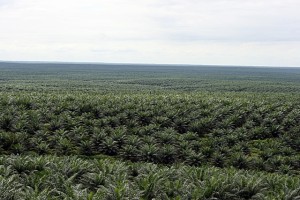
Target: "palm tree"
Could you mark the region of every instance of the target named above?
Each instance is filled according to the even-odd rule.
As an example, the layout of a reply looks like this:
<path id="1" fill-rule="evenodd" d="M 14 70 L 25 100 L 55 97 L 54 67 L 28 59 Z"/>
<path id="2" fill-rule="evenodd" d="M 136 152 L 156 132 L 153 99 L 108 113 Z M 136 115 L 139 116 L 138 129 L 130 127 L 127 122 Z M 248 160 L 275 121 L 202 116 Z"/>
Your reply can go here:
<path id="1" fill-rule="evenodd" d="M 91 156 L 89 155 L 94 155 L 92 154 L 96 152 L 93 151 L 93 144 L 91 140 L 82 140 L 79 144 L 81 153 L 84 155 Z"/>
<path id="2" fill-rule="evenodd" d="M 230 162 L 232 166 L 233 166 L 239 169 L 244 169 L 248 168 L 248 161 L 244 154 L 240 153 L 236 153 L 232 155 L 231 158 Z"/>
<path id="3" fill-rule="evenodd" d="M 106 175 L 101 172 L 97 173 L 86 173 L 81 177 L 80 182 L 81 183 L 90 190 L 94 192 L 95 192 L 102 186 L 106 186 L 108 185 L 107 182 L 108 181 Z"/>
<path id="4" fill-rule="evenodd" d="M 202 165 L 202 164 L 204 161 L 204 156 L 200 153 L 195 153 L 194 151 L 190 151 L 190 153 L 186 156 L 185 161 L 186 164 L 194 166 L 198 166 Z"/>
<path id="5" fill-rule="evenodd" d="M 171 144 L 175 143 L 176 139 L 177 132 L 173 129 L 172 128 L 168 128 L 161 132 L 158 132 L 154 135 L 157 137 L 157 141 L 162 144 Z"/>
<path id="6" fill-rule="evenodd" d="M 160 187 L 159 187 L 164 181 L 163 177 L 161 177 L 159 173 L 150 173 L 150 174 L 138 180 L 137 184 L 142 193 L 141 197 L 144 199 L 153 199 L 159 196 L 160 192 Z"/>
<path id="7" fill-rule="evenodd" d="M 140 153 L 136 146 L 130 145 L 131 144 L 127 145 L 124 145 L 121 150 L 120 155 L 126 159 L 133 160 L 131 161 L 136 161 L 142 158 L 139 158 L 139 155 Z"/>
<path id="8" fill-rule="evenodd" d="M 155 162 L 159 159 L 157 159 L 158 155 L 158 150 L 159 150 L 157 146 L 153 143 L 151 144 L 146 144 L 142 145 L 141 150 L 140 149 L 141 156 L 140 156 L 144 161 Z"/>
<path id="9" fill-rule="evenodd" d="M 16 138 L 16 134 L 13 133 L 0 131 L 0 143 L 3 150 L 8 151 L 9 151 L 12 145 L 15 144 Z"/>
<path id="10" fill-rule="evenodd" d="M 177 154 L 177 150 L 171 145 L 167 144 L 163 146 L 160 150 L 158 154 L 159 159 L 160 163 L 169 164 L 173 163 L 177 158 L 178 157 Z"/>
<path id="11" fill-rule="evenodd" d="M 113 140 L 112 138 L 108 137 L 109 138 L 105 138 L 105 139 L 100 146 L 101 151 L 106 154 L 109 155 L 117 155 L 117 154 L 119 151 L 118 142 Z"/>
<path id="12" fill-rule="evenodd" d="M 64 155 L 69 155 L 74 153 L 78 151 L 77 150 L 75 146 L 73 144 L 68 138 L 62 137 L 58 137 L 57 147 L 56 148 L 58 149 L 55 149 L 57 154 Z"/>
<path id="13" fill-rule="evenodd" d="M 6 113 L 1 113 L 0 118 L 0 130 L 8 131 L 12 130 L 14 123 L 14 118 L 12 114 Z"/>
<path id="14" fill-rule="evenodd" d="M 110 136 L 116 143 L 117 141 L 118 146 L 120 147 L 124 144 L 126 135 L 127 129 L 126 127 L 119 127 L 115 129 L 114 129 L 112 134 Z"/>

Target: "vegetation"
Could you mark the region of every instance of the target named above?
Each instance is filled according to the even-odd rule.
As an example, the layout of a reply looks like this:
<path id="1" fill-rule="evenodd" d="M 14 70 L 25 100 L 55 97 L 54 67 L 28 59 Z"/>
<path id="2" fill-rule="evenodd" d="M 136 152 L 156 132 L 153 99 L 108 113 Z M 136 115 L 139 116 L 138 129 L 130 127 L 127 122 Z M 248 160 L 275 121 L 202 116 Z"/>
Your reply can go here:
<path id="1" fill-rule="evenodd" d="M 241 92 L 270 93 L 300 93 L 300 70 L 297 68 L 268 68 L 234 67 L 200 66 L 193 66 L 151 65 L 116 65 L 71 64 L 28 63 L 0 63 L 0 87 L 2 91 L 36 91 L 40 92 L 63 91 L 71 92 L 76 91 L 102 93 L 113 92 L 117 94 L 121 93 L 142 92 L 160 92 L 165 93 L 182 91 L 180 92 Z"/>
<path id="2" fill-rule="evenodd" d="M 58 64 L 0 63 L 0 199 L 300 199 L 300 125 L 300 69 L 220 67 L 172 66 L 96 65 Z"/>
<path id="3" fill-rule="evenodd" d="M 3 199 L 155 199 L 248 199 L 298 199 L 300 194 L 299 187 L 300 181 L 299 177 L 292 177 L 284 175 L 272 174 L 231 169 L 220 169 L 213 167 L 191 167 L 183 165 L 163 166 L 145 163 L 137 163 L 123 162 L 111 159 L 103 158 L 86 159 L 75 156 L 62 157 L 50 156 L 3 156 L 0 161 L 0 198 Z"/>

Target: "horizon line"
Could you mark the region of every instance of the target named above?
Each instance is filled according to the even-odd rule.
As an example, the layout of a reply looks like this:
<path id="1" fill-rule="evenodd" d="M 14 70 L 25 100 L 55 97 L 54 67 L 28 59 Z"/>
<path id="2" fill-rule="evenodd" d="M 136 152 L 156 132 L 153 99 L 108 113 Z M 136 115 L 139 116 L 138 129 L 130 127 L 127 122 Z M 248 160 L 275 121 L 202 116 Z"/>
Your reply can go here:
<path id="1" fill-rule="evenodd" d="M 281 66 L 261 65 L 230 65 L 210 64 L 192 64 L 172 63 L 145 63 L 129 63 L 123 62 L 125 63 L 113 62 L 107 62 L 79 61 L 32 61 L 34 60 L 26 61 L 20 61 L 4 60 L 0 60 L 0 63 L 19 63 L 17 64 L 26 63 L 38 64 L 36 63 L 44 64 L 48 64 L 46 63 L 53 64 L 77 64 L 96 65 L 145 65 L 152 66 L 150 65 L 163 66 L 182 66 L 201 67 L 239 67 L 258 68 L 300 68 L 300 66 Z"/>

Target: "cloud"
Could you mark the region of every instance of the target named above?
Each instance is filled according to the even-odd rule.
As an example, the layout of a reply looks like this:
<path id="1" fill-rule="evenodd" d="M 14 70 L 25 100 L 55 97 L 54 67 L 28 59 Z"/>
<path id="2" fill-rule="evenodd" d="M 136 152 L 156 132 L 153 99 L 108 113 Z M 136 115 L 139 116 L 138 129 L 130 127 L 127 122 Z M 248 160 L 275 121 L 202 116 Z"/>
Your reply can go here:
<path id="1" fill-rule="evenodd" d="M 91 0 L 87 1 L 81 0 L 13 0 L 0 0 L 0 60 L 51 60 L 74 61 L 125 62 L 164 63 L 222 64 L 263 65 L 283 65 L 300 66 L 300 62 L 297 56 L 300 51 L 300 15 L 298 11 L 300 0 L 253 0 L 249 1 L 231 0 L 188 0 L 184 1 L 174 0 Z"/>
<path id="2" fill-rule="evenodd" d="M 2 7 L 6 7 L 14 3 L 14 0 L 0 0 L 0 10 Z"/>
<path id="3" fill-rule="evenodd" d="M 165 8 L 161 8 L 161 17 L 157 20 L 165 30 L 166 38 L 170 38 L 176 40 L 190 41 L 199 40 L 211 40 L 234 41 L 282 41 L 300 41 L 300 24 L 299 26 L 300 16 L 296 8 L 300 6 L 300 3 L 296 1 L 262 1 L 254 0 L 250 1 L 222 0 L 214 1 L 186 1 L 183 3 L 173 1 L 173 6 L 169 8 L 167 13 L 164 12 Z"/>

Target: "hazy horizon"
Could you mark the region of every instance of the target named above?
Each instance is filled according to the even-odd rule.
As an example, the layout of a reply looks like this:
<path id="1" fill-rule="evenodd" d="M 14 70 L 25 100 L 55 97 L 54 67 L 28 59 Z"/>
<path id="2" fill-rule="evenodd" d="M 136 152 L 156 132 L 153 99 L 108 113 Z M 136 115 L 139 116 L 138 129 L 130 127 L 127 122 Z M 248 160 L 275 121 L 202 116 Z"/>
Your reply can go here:
<path id="1" fill-rule="evenodd" d="M 254 65 L 224 65 L 204 64 L 194 64 L 178 63 L 174 64 L 166 63 L 130 63 L 122 62 L 124 63 L 110 62 L 100 62 L 80 61 L 46 61 L 48 60 L 42 61 L 36 61 L 30 60 L 26 61 L 14 60 L 16 61 L 8 60 L 0 60 L 0 64 L 3 63 L 14 63 L 21 64 L 19 63 L 32 64 L 39 64 L 37 63 L 44 64 L 72 64 L 93 65 L 132 65 L 137 66 L 141 65 L 148 66 L 154 65 L 152 66 L 176 66 L 205 67 L 218 67 L 239 68 L 239 67 L 246 68 L 295 68 L 300 68 L 299 66 L 274 66 Z"/>
<path id="2" fill-rule="evenodd" d="M 38 1 L 34 0 L 0 0 L 0 60 L 5 61 L 20 62 L 24 61 L 37 62 L 95 63 L 144 64 L 208 65 L 225 66 L 274 67 L 300 67 L 298 56 L 300 52 L 300 14 L 297 10 L 300 6 L 300 1 L 294 0 L 272 0 L 259 1 L 217 0 L 213 1 L 201 0 L 187 0 L 183 2 L 178 0 L 166 0 L 162 2 L 157 0 L 91 0 L 87 2 L 82 0 L 51 0 Z"/>

